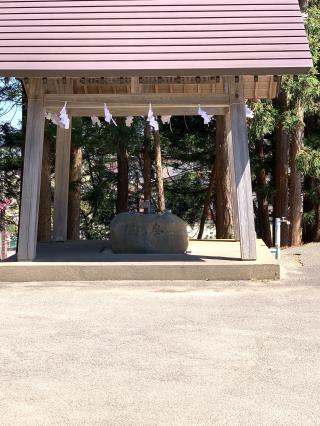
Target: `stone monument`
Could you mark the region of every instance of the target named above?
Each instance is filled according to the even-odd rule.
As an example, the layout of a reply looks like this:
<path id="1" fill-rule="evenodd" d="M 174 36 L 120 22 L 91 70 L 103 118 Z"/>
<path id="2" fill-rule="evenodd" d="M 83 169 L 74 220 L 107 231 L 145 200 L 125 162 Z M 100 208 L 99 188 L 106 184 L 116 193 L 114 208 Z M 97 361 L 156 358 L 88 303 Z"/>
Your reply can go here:
<path id="1" fill-rule="evenodd" d="M 122 213 L 117 215 L 111 222 L 111 248 L 116 253 L 184 253 L 188 247 L 188 241 L 187 226 L 185 222 L 175 215 L 169 212 L 162 213 Z"/>

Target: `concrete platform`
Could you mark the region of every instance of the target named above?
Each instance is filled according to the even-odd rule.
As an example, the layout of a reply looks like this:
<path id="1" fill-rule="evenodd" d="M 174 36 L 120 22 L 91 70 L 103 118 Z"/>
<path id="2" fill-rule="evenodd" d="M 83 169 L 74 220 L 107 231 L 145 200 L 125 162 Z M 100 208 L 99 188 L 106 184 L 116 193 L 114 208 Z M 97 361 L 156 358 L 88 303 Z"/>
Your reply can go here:
<path id="1" fill-rule="evenodd" d="M 63 281 L 102 281 L 117 280 L 121 281 L 146 280 L 176 280 L 180 281 L 195 280 L 217 280 L 221 281 L 244 280 L 280 280 L 280 266 L 263 242 L 258 239 L 257 243 L 258 261 L 242 261 L 240 257 L 240 246 L 238 242 L 227 240 L 203 241 L 190 241 L 189 247 L 186 254 L 115 254 L 111 251 L 109 241 L 70 241 L 62 243 L 51 242 L 38 244 L 36 261 L 32 262 L 17 262 L 15 256 L 0 264 L 0 282 Z"/>

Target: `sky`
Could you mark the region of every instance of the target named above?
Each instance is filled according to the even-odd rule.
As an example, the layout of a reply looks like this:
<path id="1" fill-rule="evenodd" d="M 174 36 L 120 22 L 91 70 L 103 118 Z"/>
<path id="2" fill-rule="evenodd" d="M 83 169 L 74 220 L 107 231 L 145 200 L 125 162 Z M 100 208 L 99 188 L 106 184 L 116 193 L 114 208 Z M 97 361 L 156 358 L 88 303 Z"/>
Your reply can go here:
<path id="1" fill-rule="evenodd" d="M 8 102 L 1 104 L 1 106 L 0 111 L 4 111 L 2 112 L 9 111 L 5 114 L 0 116 L 0 124 L 7 122 L 11 123 L 12 126 L 17 128 L 20 127 L 20 123 L 22 118 L 22 111 L 20 107 L 16 108 L 17 107 L 13 107 L 11 110 L 12 104 Z"/>

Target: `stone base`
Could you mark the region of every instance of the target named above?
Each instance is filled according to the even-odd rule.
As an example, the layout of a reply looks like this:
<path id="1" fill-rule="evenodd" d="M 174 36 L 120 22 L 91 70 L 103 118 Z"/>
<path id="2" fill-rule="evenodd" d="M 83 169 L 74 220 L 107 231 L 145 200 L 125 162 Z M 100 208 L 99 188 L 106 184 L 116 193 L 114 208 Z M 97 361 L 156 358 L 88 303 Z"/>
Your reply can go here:
<path id="1" fill-rule="evenodd" d="M 187 226 L 185 222 L 178 217 L 170 213 L 141 214 L 137 213 L 121 213 L 115 217 L 111 223 L 111 247 L 114 253 L 184 253 L 188 247 L 188 241 Z"/>
<path id="2" fill-rule="evenodd" d="M 151 286 L 158 280 L 164 281 L 164 285 L 190 285 L 195 287 L 203 286 L 203 281 L 193 281 L 192 285 L 189 280 L 216 280 L 229 282 L 235 280 L 278 280 L 280 276 L 280 266 L 270 251 L 261 240 L 257 240 L 257 261 L 242 261 L 240 257 L 240 242 L 215 240 L 216 241 L 190 240 L 187 253 L 179 254 L 116 254 L 111 251 L 110 241 L 68 241 L 64 243 L 37 243 L 37 256 L 34 262 L 17 262 L 15 256 L 6 262 L 0 262 L 0 282 L 67 281 L 104 281 L 106 285 L 114 286 L 116 280 L 116 285 L 122 286 L 140 286 L 144 285 Z"/>

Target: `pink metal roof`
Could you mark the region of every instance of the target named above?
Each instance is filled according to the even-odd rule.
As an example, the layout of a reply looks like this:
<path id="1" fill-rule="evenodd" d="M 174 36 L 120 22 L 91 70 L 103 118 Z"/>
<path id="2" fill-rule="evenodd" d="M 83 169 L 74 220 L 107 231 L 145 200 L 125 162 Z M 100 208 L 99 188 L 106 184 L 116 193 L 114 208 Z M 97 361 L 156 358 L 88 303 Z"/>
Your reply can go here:
<path id="1" fill-rule="evenodd" d="M 312 65 L 310 54 L 303 23 L 297 0 L 99 0 L 36 0 L 0 1 L 0 75 L 35 76 L 87 75 L 98 76 L 110 75 L 235 74 L 277 74 L 306 72 Z"/>

